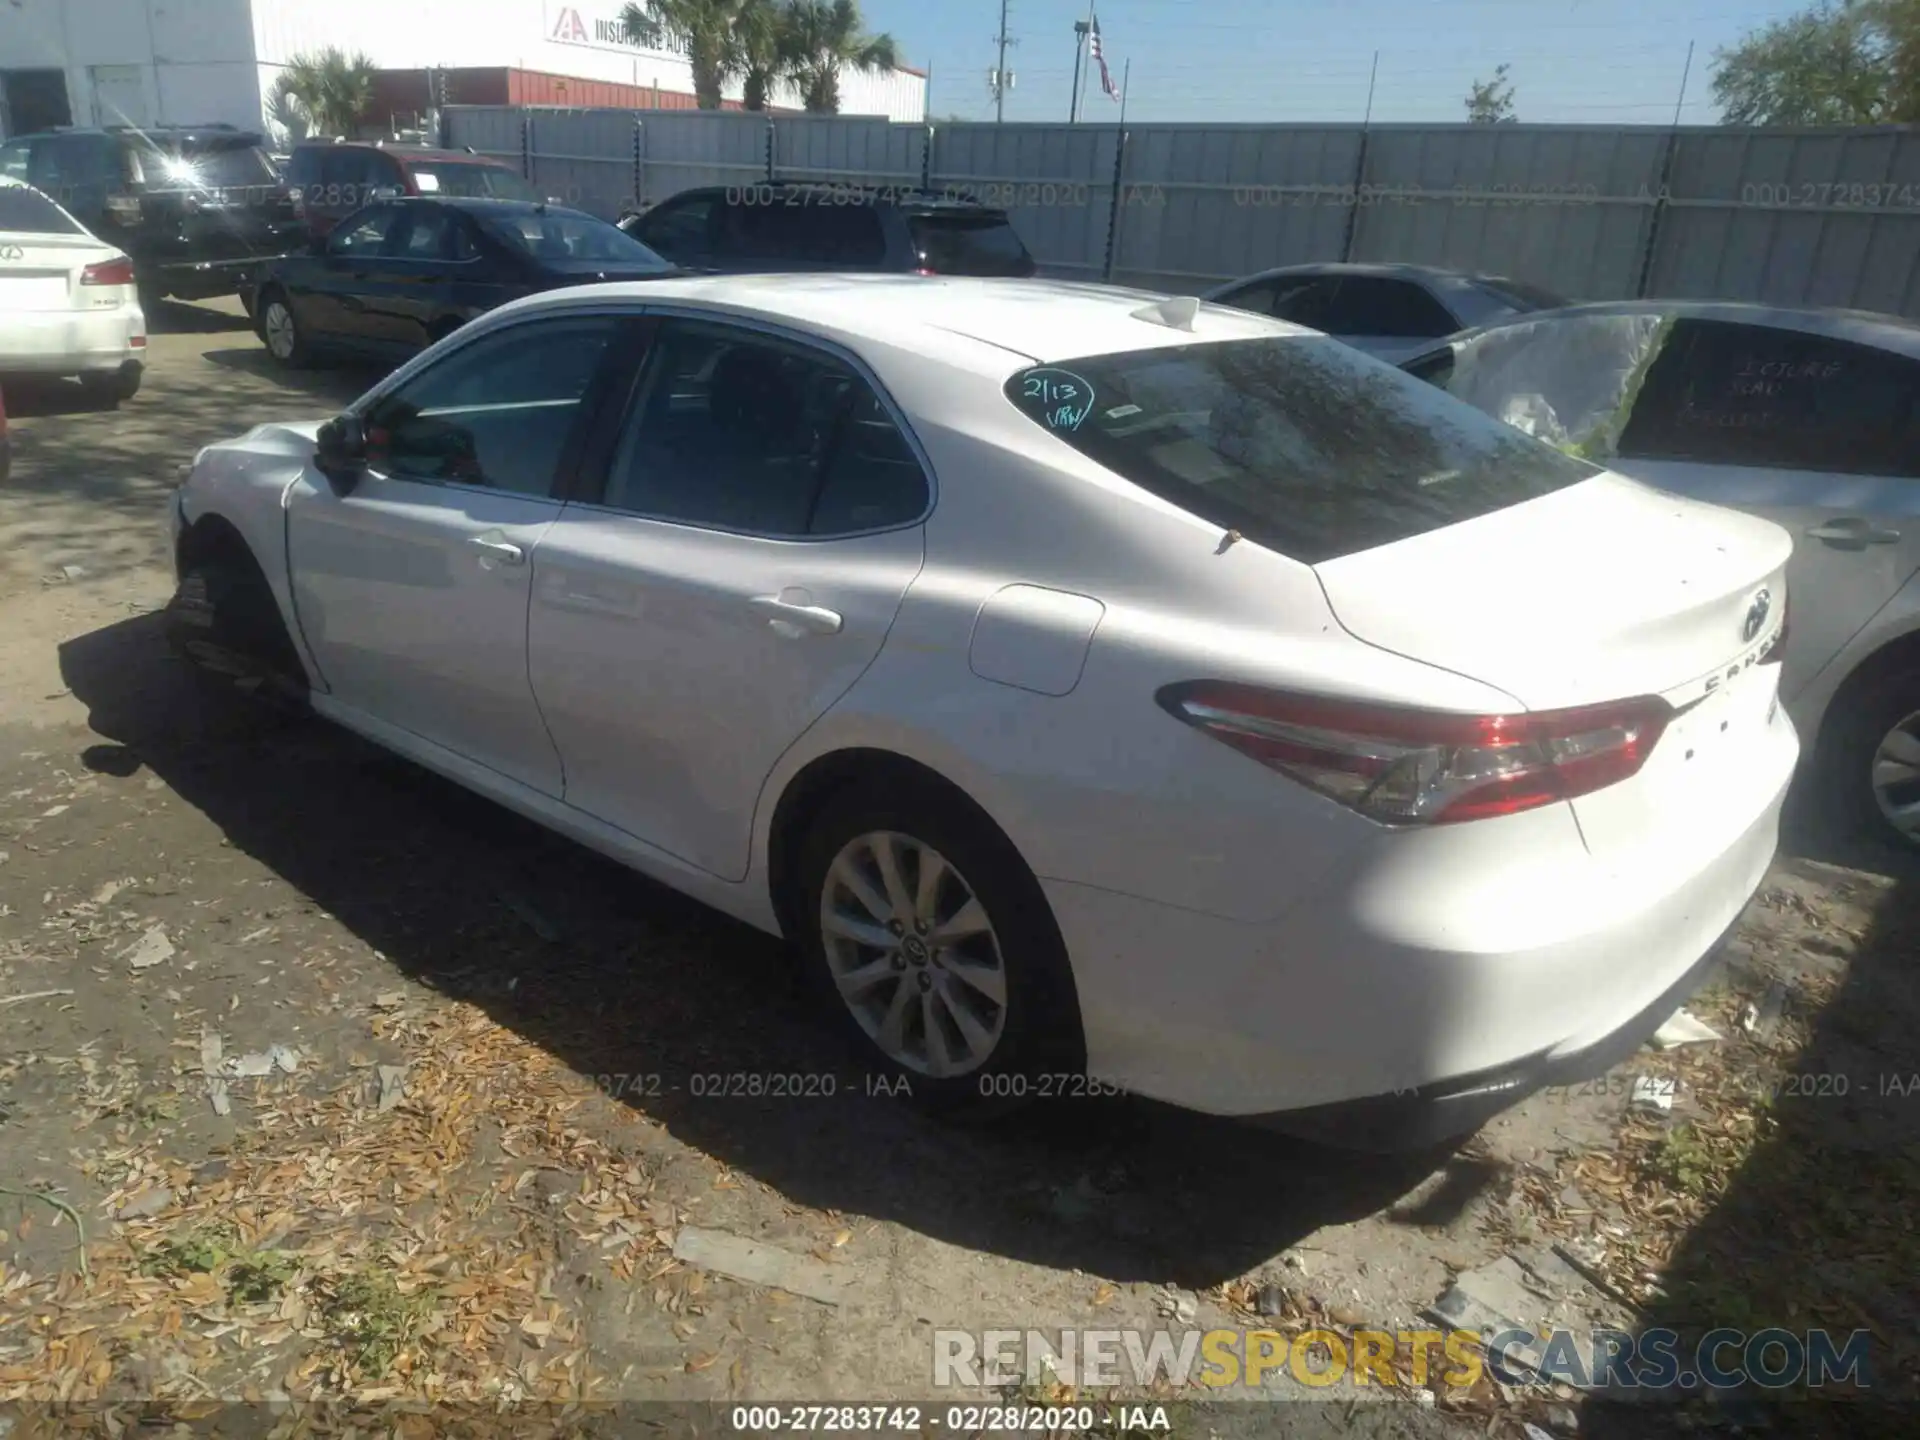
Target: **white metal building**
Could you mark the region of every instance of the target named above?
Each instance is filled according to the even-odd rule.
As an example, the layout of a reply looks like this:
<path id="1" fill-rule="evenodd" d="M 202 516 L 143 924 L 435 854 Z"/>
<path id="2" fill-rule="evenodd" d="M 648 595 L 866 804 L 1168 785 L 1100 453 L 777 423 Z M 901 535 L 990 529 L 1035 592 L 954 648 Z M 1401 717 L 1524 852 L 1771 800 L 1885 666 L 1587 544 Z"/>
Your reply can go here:
<path id="1" fill-rule="evenodd" d="M 383 70 L 497 67 L 647 89 L 678 99 L 692 93 L 692 72 L 683 54 L 645 50 L 620 39 L 619 0 L 89 0 L 0 0 L 0 126 L 14 133 L 49 124 L 146 124 L 227 122 L 250 129 L 267 125 L 264 102 L 289 57 L 331 45 L 365 53 Z M 908 69 L 879 75 L 845 74 L 840 83 L 842 113 L 916 122 L 925 118 L 926 77 Z M 795 96 L 775 95 L 775 105 L 799 107 Z"/>

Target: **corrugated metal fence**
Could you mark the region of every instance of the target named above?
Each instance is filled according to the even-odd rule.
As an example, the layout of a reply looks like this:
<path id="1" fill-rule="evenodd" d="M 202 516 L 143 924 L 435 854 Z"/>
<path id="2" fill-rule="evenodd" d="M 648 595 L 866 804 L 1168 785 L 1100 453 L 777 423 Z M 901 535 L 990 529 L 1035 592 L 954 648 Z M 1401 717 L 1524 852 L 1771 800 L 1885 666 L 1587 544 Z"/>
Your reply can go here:
<path id="1" fill-rule="evenodd" d="M 1005 208 L 1045 271 L 1187 293 L 1271 265 L 1334 259 L 1414 262 L 1512 275 L 1582 299 L 1653 295 L 1848 306 L 1920 317 L 1920 129 L 1818 130 L 1554 126 L 1133 125 L 995 124 L 901 125 L 875 120 L 689 112 L 576 111 L 454 107 L 446 111 L 447 141 L 506 159 L 549 193 L 607 217 L 695 185 L 747 185 L 772 175 L 966 189 Z"/>

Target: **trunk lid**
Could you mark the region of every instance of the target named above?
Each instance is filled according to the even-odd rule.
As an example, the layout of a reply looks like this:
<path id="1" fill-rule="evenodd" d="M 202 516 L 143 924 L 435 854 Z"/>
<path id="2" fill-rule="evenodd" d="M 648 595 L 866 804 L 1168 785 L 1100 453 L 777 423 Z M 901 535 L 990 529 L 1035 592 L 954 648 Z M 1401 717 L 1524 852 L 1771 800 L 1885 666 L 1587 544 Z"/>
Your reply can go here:
<path id="1" fill-rule="evenodd" d="M 110 257 L 114 253 L 88 234 L 64 235 L 0 232 L 0 311 L 35 312 L 74 309 L 81 275 L 87 265 Z"/>
<path id="2" fill-rule="evenodd" d="M 1339 624 L 1364 642 L 1495 685 L 1532 711 L 1656 695 L 1683 706 L 1716 686 L 1706 683 L 1762 652 L 1781 626 L 1790 536 L 1769 521 L 1670 495 L 1610 473 L 1492 513 L 1315 566 Z"/>

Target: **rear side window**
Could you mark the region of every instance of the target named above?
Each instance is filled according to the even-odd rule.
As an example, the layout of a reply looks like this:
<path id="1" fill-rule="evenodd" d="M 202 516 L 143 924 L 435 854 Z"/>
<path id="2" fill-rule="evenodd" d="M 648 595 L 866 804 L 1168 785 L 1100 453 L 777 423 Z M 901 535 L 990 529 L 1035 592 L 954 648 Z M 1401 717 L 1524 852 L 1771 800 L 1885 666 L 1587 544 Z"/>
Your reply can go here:
<path id="1" fill-rule="evenodd" d="M 1317 330 L 1329 331 L 1333 317 L 1333 304 L 1341 283 L 1335 276 L 1286 277 L 1275 282 L 1269 297 L 1271 313 L 1275 318 Z"/>
<path id="2" fill-rule="evenodd" d="M 1596 468 L 1528 438 L 1412 377 L 1321 337 L 1285 336 L 1125 352 L 1021 370 L 1006 383 L 1006 395 L 1031 421 L 1125 479 L 1209 521 L 1310 565 L 1469 520 L 1563 488 L 1599 473 Z"/>
<path id="3" fill-rule="evenodd" d="M 1034 272 L 1034 261 L 1005 215 L 928 214 L 908 216 L 908 227 L 920 266 L 939 274 L 982 276 L 1025 276 Z"/>
<path id="4" fill-rule="evenodd" d="M 1868 346 L 1792 330 L 1703 320 L 1681 320 L 1651 370 L 1618 446 L 1621 456 L 1844 473 L 1920 477 L 1920 362 Z"/>
<path id="5" fill-rule="evenodd" d="M 617 510 L 693 526 L 789 538 L 841 536 L 909 524 L 923 514 L 928 498 L 927 480 L 912 449 L 873 389 L 843 361 L 825 353 L 729 326 L 671 319 L 663 321 L 636 389 L 629 425 L 612 465 L 603 503 Z"/>
<path id="6" fill-rule="evenodd" d="M 0 184 L 0 233 L 49 234 L 82 234 L 81 228 L 48 199 L 34 190 L 18 185 Z"/>

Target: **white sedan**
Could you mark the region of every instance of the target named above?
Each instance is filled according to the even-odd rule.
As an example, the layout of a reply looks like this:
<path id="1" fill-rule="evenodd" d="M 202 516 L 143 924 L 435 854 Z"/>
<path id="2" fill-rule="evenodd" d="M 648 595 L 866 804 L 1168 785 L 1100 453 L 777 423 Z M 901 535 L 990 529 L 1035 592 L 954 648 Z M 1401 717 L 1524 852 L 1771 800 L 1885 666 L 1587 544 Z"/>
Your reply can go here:
<path id="1" fill-rule="evenodd" d="M 140 386 L 147 341 L 146 320 L 138 302 L 132 263 L 125 254 L 95 238 L 58 204 L 34 188 L 0 178 L 0 375 L 77 376 L 84 387 L 109 404 L 132 397 Z"/>
<path id="2" fill-rule="evenodd" d="M 421 355 L 327 424 L 269 425 L 201 452 L 176 500 L 177 643 L 727 913 L 790 940 L 867 1063 L 940 1108 L 1116 1089 L 1373 1146 L 1461 1134 L 1538 1084 L 1593 1073 L 1637 1045 L 1688 993 L 1768 868 L 1798 740 L 1776 700 L 1789 537 L 1772 522 L 1665 495 L 1567 456 L 1329 338 L 1224 307 L 1089 285 L 881 276 L 694 278 L 575 289 L 508 304 Z"/>

